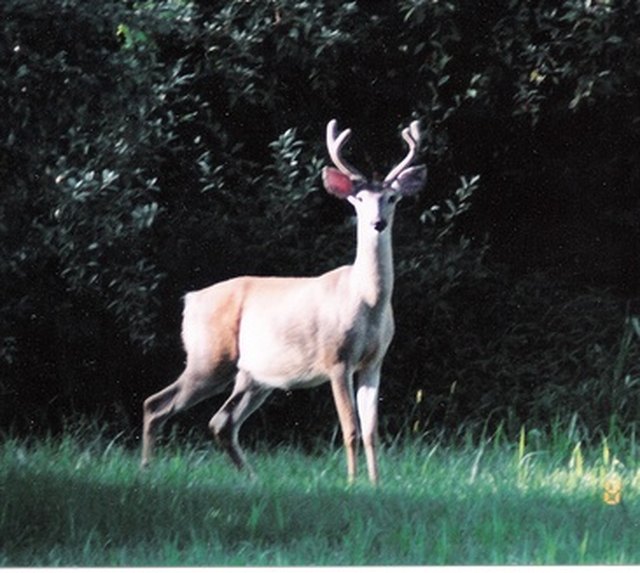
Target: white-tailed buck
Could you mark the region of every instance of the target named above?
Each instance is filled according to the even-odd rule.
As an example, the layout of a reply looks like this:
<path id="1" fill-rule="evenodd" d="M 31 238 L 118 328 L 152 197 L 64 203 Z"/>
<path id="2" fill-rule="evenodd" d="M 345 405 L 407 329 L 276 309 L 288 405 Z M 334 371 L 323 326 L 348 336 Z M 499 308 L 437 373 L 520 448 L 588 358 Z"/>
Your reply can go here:
<path id="1" fill-rule="evenodd" d="M 402 136 L 409 148 L 408 155 L 380 182 L 369 182 L 340 157 L 341 150 L 351 131 L 336 132 L 336 120 L 327 125 L 327 147 L 335 167 L 325 167 L 322 174 L 326 192 L 352 203 L 357 215 L 357 249 L 354 263 L 315 277 L 298 278 L 245 276 L 225 281 L 186 295 L 181 335 L 187 355 L 185 369 L 175 382 L 145 400 L 142 461 L 143 467 L 149 463 L 157 433 L 169 417 L 207 398 L 224 391 L 235 377 L 232 394 L 211 420 L 209 426 L 218 442 L 239 469 L 248 466 L 238 443 L 238 433 L 242 424 L 265 400 L 274 389 L 286 390 L 311 387 L 330 381 L 346 450 L 349 481 L 355 478 L 359 426 L 363 441 L 370 480 L 375 484 L 378 479 L 376 453 L 377 407 L 381 365 L 394 333 L 391 299 L 394 280 L 391 235 L 395 206 L 401 197 L 417 193 L 426 183 L 426 166 L 412 166 L 419 144 L 418 121 L 402 131 Z"/>

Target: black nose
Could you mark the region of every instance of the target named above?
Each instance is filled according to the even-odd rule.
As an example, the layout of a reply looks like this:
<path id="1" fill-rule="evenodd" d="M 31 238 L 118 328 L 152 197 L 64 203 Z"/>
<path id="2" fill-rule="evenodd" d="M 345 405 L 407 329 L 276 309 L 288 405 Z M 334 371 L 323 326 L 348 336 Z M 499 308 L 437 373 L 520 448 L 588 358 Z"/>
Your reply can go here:
<path id="1" fill-rule="evenodd" d="M 376 221 L 373 226 L 376 231 L 380 232 L 384 231 L 385 228 L 386 230 L 387 224 L 388 224 L 386 220 L 382 219 L 383 220 Z"/>

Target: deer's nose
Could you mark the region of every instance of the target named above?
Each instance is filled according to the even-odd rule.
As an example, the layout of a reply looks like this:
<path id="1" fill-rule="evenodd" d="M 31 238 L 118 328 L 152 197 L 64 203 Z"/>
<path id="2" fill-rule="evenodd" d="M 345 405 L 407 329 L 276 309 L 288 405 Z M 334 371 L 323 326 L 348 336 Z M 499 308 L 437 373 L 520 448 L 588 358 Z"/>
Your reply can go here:
<path id="1" fill-rule="evenodd" d="M 380 219 L 373 224 L 375 230 L 379 232 L 381 232 L 385 230 L 388 224 L 386 220 L 384 219 Z"/>

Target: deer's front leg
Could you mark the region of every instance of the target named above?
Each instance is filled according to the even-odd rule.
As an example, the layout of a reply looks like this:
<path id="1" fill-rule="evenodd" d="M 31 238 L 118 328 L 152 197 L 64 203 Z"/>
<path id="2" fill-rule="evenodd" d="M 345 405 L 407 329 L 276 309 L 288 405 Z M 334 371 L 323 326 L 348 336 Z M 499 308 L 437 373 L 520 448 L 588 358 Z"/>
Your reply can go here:
<path id="1" fill-rule="evenodd" d="M 358 431 L 353 388 L 353 374 L 351 370 L 343 366 L 340 366 L 335 368 L 331 375 L 331 387 L 338 416 L 341 427 L 347 460 L 347 467 L 348 479 L 351 484 L 354 480 L 356 475 L 357 461 Z"/>
<path id="2" fill-rule="evenodd" d="M 378 414 L 378 393 L 380 381 L 380 364 L 370 366 L 358 374 L 358 379 L 357 400 L 358 412 L 368 470 L 369 478 L 372 484 L 376 485 L 378 481 L 378 471 L 376 455 Z"/>

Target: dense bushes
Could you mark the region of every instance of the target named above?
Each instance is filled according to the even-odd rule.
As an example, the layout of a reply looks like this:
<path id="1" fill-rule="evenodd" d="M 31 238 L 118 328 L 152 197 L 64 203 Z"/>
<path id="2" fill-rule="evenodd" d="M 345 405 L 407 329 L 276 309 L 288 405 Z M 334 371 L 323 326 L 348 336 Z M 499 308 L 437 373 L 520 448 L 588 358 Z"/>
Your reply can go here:
<path id="1" fill-rule="evenodd" d="M 331 116 L 354 129 L 353 162 L 368 172 L 384 172 L 402 153 L 397 128 L 418 116 L 427 135 L 423 154 L 431 172 L 428 187 L 416 203 L 401 205 L 395 232 L 397 337 L 388 359 L 382 406 L 388 430 L 446 428 L 489 420 L 546 424 L 555 416 L 576 412 L 589 428 L 598 429 L 614 412 L 629 422 L 637 419 L 638 341 L 626 300 L 638 295 L 639 185 L 639 7 L 631 1 L 512 2 L 500 9 L 454 1 L 411 0 L 395 3 L 278 0 L 274 2 L 103 2 L 98 6 L 82 0 L 9 0 L 0 7 L 0 98 L 5 103 L 0 123 L 1 218 L 0 223 L 1 346 L 3 423 L 27 417 L 32 425 L 47 425 L 72 409 L 123 417 L 137 426 L 140 399 L 180 371 L 179 298 L 184 292 L 240 273 L 315 274 L 349 261 L 355 244 L 348 210 L 320 191 L 317 177 L 325 158 L 323 128 Z M 270 423 L 270 435 L 326 432 L 333 410 L 327 389 L 276 397 L 254 423 Z"/>

